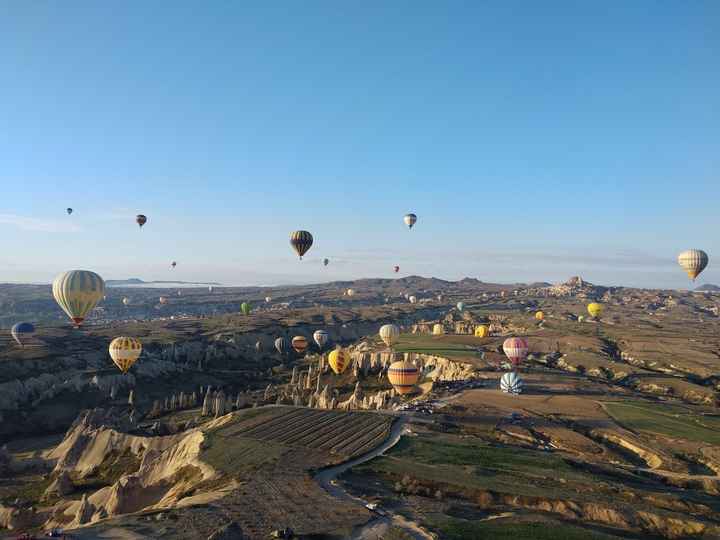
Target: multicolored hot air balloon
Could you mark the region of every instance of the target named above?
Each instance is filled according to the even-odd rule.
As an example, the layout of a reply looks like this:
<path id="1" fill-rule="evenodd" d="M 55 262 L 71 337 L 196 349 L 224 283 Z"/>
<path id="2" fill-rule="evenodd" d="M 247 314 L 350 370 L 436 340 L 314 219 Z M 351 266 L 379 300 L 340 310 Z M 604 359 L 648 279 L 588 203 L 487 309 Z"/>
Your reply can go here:
<path id="1" fill-rule="evenodd" d="M 55 300 L 76 325 L 80 326 L 88 313 L 92 310 L 103 297 L 105 290 L 105 283 L 99 275 L 91 271 L 83 270 L 72 270 L 58 275 L 53 282 L 52 290 Z"/>
<path id="2" fill-rule="evenodd" d="M 595 302 L 588 304 L 587 309 L 588 313 L 594 318 L 598 318 L 604 310 L 604 306 L 600 303 Z"/>
<path id="3" fill-rule="evenodd" d="M 313 335 L 313 339 L 321 350 L 328 341 L 329 339 L 329 334 L 324 330 L 316 330 Z"/>
<path id="4" fill-rule="evenodd" d="M 291 344 L 296 353 L 303 354 L 307 349 L 309 345 L 308 340 L 303 336 L 296 336 L 292 338 Z"/>
<path id="5" fill-rule="evenodd" d="M 136 222 L 139 226 L 141 228 L 145 225 L 147 221 L 147 217 L 146 216 L 142 214 L 138 214 L 136 217 Z"/>
<path id="6" fill-rule="evenodd" d="M 502 392 L 507 393 L 514 395 L 518 395 L 522 392 L 523 382 L 522 380 L 516 372 L 509 372 L 502 375 L 500 382 L 500 388 Z"/>
<path id="7" fill-rule="evenodd" d="M 539 321 L 543 321 L 544 319 L 544 313 L 543 311 L 539 311 L 535 313 L 535 319 Z"/>
<path id="8" fill-rule="evenodd" d="M 406 361 L 398 361 L 391 364 L 387 371 L 388 379 L 398 394 L 403 395 L 409 394 L 415 392 L 415 385 L 419 378 L 419 369 L 413 363 Z"/>
<path id="9" fill-rule="evenodd" d="M 408 227 L 409 229 L 413 229 L 412 228 L 417 221 L 417 216 L 413 213 L 408 213 L 403 218 L 405 223 Z"/>
<path id="10" fill-rule="evenodd" d="M 339 375 L 343 373 L 351 363 L 350 355 L 348 351 L 339 347 L 332 351 L 328 356 L 328 363 L 335 374 Z"/>
<path id="11" fill-rule="evenodd" d="M 293 248 L 299 256 L 300 259 L 302 259 L 303 255 L 309 250 L 313 243 L 313 237 L 311 233 L 303 230 L 299 230 L 292 233 L 290 237 L 290 243 Z"/>
<path id="12" fill-rule="evenodd" d="M 113 339 L 109 346 L 109 352 L 113 361 L 123 374 L 127 372 L 137 360 L 140 356 L 142 351 L 142 344 L 138 339 L 130 337 L 118 337 Z"/>
<path id="13" fill-rule="evenodd" d="M 275 348 L 278 352 L 278 353 L 282 355 L 287 354 L 289 348 L 289 344 L 287 340 L 283 337 L 280 337 L 275 340 L 274 344 Z"/>
<path id="14" fill-rule="evenodd" d="M 398 265 L 395 265 L 394 268 L 394 272 L 397 273 L 399 272 L 400 268 Z"/>
<path id="15" fill-rule="evenodd" d="M 122 300 L 123 305 L 128 306 L 130 303 L 130 299 L 128 297 L 124 297 Z"/>
<path id="16" fill-rule="evenodd" d="M 73 209 L 68 207 L 66 210 L 67 214 L 70 215 L 73 213 Z"/>
<path id="17" fill-rule="evenodd" d="M 26 338 L 29 338 L 35 331 L 35 326 L 28 322 L 19 322 L 14 325 L 11 329 L 11 334 L 14 339 L 20 347 L 23 347 L 26 341 Z"/>
<path id="18" fill-rule="evenodd" d="M 243 302 L 240 306 L 240 311 L 246 316 L 250 314 L 252 309 L 250 304 L 247 302 Z"/>
<path id="19" fill-rule="evenodd" d="M 433 327 L 433 335 L 442 335 L 446 332 L 444 332 L 444 328 L 442 324 L 436 323 Z"/>
<path id="20" fill-rule="evenodd" d="M 709 260 L 708 254 L 701 250 L 692 249 L 684 251 L 678 255 L 678 263 L 687 273 L 690 279 L 694 281 L 701 272 L 707 267 Z"/>
<path id="21" fill-rule="evenodd" d="M 517 337 L 512 337 L 505 340 L 503 344 L 503 351 L 515 368 L 527 357 L 528 351 L 528 344 L 525 339 Z"/>
<path id="22" fill-rule="evenodd" d="M 382 340 L 388 347 L 392 347 L 397 341 L 399 339 L 400 331 L 399 327 L 393 324 L 386 324 L 381 327 L 379 331 L 379 335 Z"/>
<path id="23" fill-rule="evenodd" d="M 475 337 L 486 338 L 489 334 L 489 330 L 488 326 L 484 325 L 478 325 L 480 326 L 476 327 L 474 333 Z"/>
<path id="24" fill-rule="evenodd" d="M 463 311 L 465 306 L 464 302 L 459 302 L 456 304 L 456 308 L 461 312 Z"/>
<path id="25" fill-rule="evenodd" d="M 330 262 L 328 258 L 324 258 L 323 260 L 323 264 L 324 266 L 328 266 L 329 262 Z"/>

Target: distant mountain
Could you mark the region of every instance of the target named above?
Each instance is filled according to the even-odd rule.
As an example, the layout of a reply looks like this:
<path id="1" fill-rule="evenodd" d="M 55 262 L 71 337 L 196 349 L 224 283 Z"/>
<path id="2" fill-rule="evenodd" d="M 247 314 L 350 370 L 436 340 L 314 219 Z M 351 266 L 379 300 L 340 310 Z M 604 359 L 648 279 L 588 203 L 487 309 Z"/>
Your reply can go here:
<path id="1" fill-rule="evenodd" d="M 712 284 L 705 284 L 694 289 L 695 291 L 714 292 L 720 292 L 720 286 L 719 286 Z"/>
<path id="2" fill-rule="evenodd" d="M 534 282 L 530 284 L 529 283 L 528 288 L 545 288 L 550 287 L 553 285 L 551 283 L 545 282 Z"/>
<path id="3" fill-rule="evenodd" d="M 189 282 L 173 280 L 174 281 L 153 281 L 147 282 L 138 278 L 131 278 L 123 280 L 106 280 L 105 282 L 106 286 L 111 287 L 139 286 L 162 285 L 166 285 L 170 284 L 177 285 L 195 285 L 202 286 L 211 285 L 220 286 L 222 283 L 214 282 Z"/>

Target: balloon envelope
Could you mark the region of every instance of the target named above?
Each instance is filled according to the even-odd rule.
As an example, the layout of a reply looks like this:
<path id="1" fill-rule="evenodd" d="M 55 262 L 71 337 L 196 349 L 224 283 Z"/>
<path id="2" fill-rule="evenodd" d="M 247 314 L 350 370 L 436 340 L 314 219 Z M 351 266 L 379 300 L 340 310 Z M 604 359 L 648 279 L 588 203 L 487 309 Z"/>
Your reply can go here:
<path id="1" fill-rule="evenodd" d="M 506 373 L 501 377 L 500 384 L 501 391 L 512 394 L 516 395 L 521 393 L 523 385 L 523 381 L 516 372 L 510 372 Z"/>
<path id="2" fill-rule="evenodd" d="M 464 302 L 458 302 L 456 305 L 456 306 L 459 311 L 463 311 L 465 306 Z"/>
<path id="3" fill-rule="evenodd" d="M 411 304 L 413 304 L 417 303 L 417 299 L 416 296 L 410 296 L 408 299 Z"/>
<path id="4" fill-rule="evenodd" d="M 544 313 L 543 311 L 539 311 L 535 313 L 535 319 L 539 321 L 545 320 L 544 319 Z"/>
<path id="5" fill-rule="evenodd" d="M 397 341 L 399 337 L 400 333 L 399 327 L 393 324 L 388 324 L 382 326 L 379 331 L 379 335 L 382 340 L 388 347 L 392 347 Z"/>
<path id="6" fill-rule="evenodd" d="M 284 337 L 280 337 L 275 340 L 274 345 L 279 354 L 285 354 L 288 352 L 289 346 L 287 339 L 284 338 Z"/>
<path id="7" fill-rule="evenodd" d="M 527 357 L 528 351 L 528 344 L 525 339 L 517 337 L 512 337 L 505 340 L 503 344 L 503 350 L 513 366 L 517 366 Z"/>
<path id="8" fill-rule="evenodd" d="M 126 306 L 128 306 L 130 303 L 130 299 L 128 297 L 124 297 L 122 300 L 122 303 Z"/>
<path id="9" fill-rule="evenodd" d="M 303 354 L 307 349 L 309 344 L 307 340 L 304 336 L 296 336 L 292 338 L 291 344 L 294 350 L 299 354 Z"/>
<path id="10" fill-rule="evenodd" d="M 394 272 L 397 273 L 399 272 L 400 267 L 397 265 L 395 265 L 394 268 Z"/>
<path id="11" fill-rule="evenodd" d="M 604 306 L 602 304 L 595 302 L 588 304 L 587 309 L 589 314 L 594 318 L 596 318 L 600 316 L 604 310 Z"/>
<path id="12" fill-rule="evenodd" d="M 324 330 L 318 330 L 313 333 L 313 338 L 321 350 L 327 342 L 329 338 L 329 334 Z"/>
<path id="13" fill-rule="evenodd" d="M 266 296 L 265 298 L 265 302 L 268 303 L 269 303 L 273 300 L 272 299 L 270 296 Z"/>
<path id="14" fill-rule="evenodd" d="M 351 288 L 349 290 L 348 288 L 346 292 L 347 296 L 351 297 L 355 295 L 355 290 Z"/>
<path id="15" fill-rule="evenodd" d="M 488 336 L 489 334 L 489 330 L 488 326 L 484 325 L 479 325 L 481 326 L 476 327 L 474 333 L 476 337 L 484 338 Z"/>
<path id="16" fill-rule="evenodd" d="M 350 355 L 347 350 L 341 348 L 337 348 L 330 353 L 328 357 L 328 363 L 335 374 L 342 374 L 347 368 L 350 364 L 351 360 Z"/>
<path id="17" fill-rule="evenodd" d="M 136 222 L 139 226 L 141 229 L 146 222 L 147 222 L 147 218 L 146 216 L 142 214 L 138 214 L 136 217 Z"/>
<path id="18" fill-rule="evenodd" d="M 410 362 L 404 361 L 399 361 L 392 363 L 388 369 L 388 379 L 396 391 L 402 395 L 409 394 L 415 391 L 415 386 L 419 377 L 419 370 L 415 365 Z"/>
<path id="19" fill-rule="evenodd" d="M 73 209 L 71 208 L 67 208 L 66 211 L 68 215 L 71 215 L 73 213 Z"/>
<path id="20" fill-rule="evenodd" d="M 240 307 L 241 312 L 245 315 L 249 315 L 252 309 L 250 304 L 246 302 L 243 302 Z"/>
<path id="21" fill-rule="evenodd" d="M 138 339 L 130 337 L 117 337 L 109 344 L 109 352 L 112 359 L 122 373 L 126 373 L 137 360 L 140 356 L 142 351 L 142 347 L 141 343 Z"/>
<path id="22" fill-rule="evenodd" d="M 708 254 L 701 250 L 692 249 L 684 251 L 678 255 L 678 263 L 687 273 L 690 279 L 695 280 L 700 273 L 707 267 L 709 260 Z"/>
<path id="23" fill-rule="evenodd" d="M 417 221 L 417 216 L 413 213 L 408 213 L 403 218 L 406 225 L 411 229 Z"/>
<path id="24" fill-rule="evenodd" d="M 326 259 L 323 259 L 323 262 L 324 266 L 327 266 L 329 263 L 330 262 L 328 258 L 324 258 Z"/>
<path id="25" fill-rule="evenodd" d="M 72 270 L 58 275 L 53 282 L 52 289 L 53 295 L 56 301 L 65 312 L 73 321 L 78 326 L 83 322 L 86 316 L 97 304 L 103 298 L 105 291 L 105 283 L 99 275 L 91 271 L 83 270 Z"/>
<path id="26" fill-rule="evenodd" d="M 444 328 L 442 324 L 436 323 L 433 327 L 433 335 L 443 335 L 444 333 Z"/>
<path id="27" fill-rule="evenodd" d="M 14 325 L 11 329 L 11 334 L 15 341 L 22 347 L 26 341 L 26 339 L 35 332 L 35 326 L 28 322 L 19 322 Z"/>
<path id="28" fill-rule="evenodd" d="M 313 237 L 311 233 L 303 230 L 299 230 L 292 233 L 290 237 L 290 243 L 293 248 L 301 259 L 304 254 L 309 250 L 313 243 Z"/>

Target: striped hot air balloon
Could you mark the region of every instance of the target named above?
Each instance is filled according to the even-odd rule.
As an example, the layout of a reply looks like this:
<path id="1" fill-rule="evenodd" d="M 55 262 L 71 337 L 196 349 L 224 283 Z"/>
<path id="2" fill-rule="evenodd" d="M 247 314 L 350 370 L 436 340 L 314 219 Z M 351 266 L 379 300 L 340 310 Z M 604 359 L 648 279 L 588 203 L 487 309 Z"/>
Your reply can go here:
<path id="1" fill-rule="evenodd" d="M 289 348 L 289 344 L 286 338 L 282 337 L 280 337 L 275 340 L 274 345 L 279 354 L 283 355 L 287 353 Z"/>
<path id="2" fill-rule="evenodd" d="M 240 307 L 240 311 L 246 316 L 250 314 L 252 309 L 251 305 L 247 302 L 243 302 Z"/>
<path id="3" fill-rule="evenodd" d="M 419 369 L 413 363 L 406 361 L 399 361 L 391 364 L 387 371 L 389 381 L 397 392 L 402 395 L 413 393 L 415 390 L 415 385 L 419 378 Z"/>
<path id="4" fill-rule="evenodd" d="M 136 222 L 139 226 L 141 228 L 145 225 L 147 221 L 147 217 L 146 216 L 142 214 L 138 214 L 136 217 Z"/>
<path id="5" fill-rule="evenodd" d="M 444 328 L 442 324 L 436 323 L 433 327 L 433 335 L 443 335 L 444 333 Z"/>
<path id="6" fill-rule="evenodd" d="M 308 340 L 303 336 L 296 336 L 292 338 L 291 344 L 296 353 L 303 354 L 307 349 L 309 345 Z"/>
<path id="7" fill-rule="evenodd" d="M 517 367 L 527 356 L 528 352 L 528 343 L 524 338 L 512 337 L 505 340 L 503 344 L 503 350 L 513 366 Z"/>
<path id="8" fill-rule="evenodd" d="M 694 281 L 701 272 L 707 267 L 709 260 L 708 254 L 701 250 L 694 249 L 684 251 L 678 255 L 678 263 L 687 273 L 690 279 Z"/>
<path id="9" fill-rule="evenodd" d="M 76 325 L 80 326 L 88 313 L 92 310 L 103 297 L 105 290 L 105 283 L 99 275 L 91 271 L 83 270 L 72 270 L 58 275 L 53 282 L 52 290 L 55 300 Z"/>
<path id="10" fill-rule="evenodd" d="M 515 395 L 520 394 L 522 390 L 523 385 L 523 381 L 516 372 L 510 372 L 503 374 L 500 380 L 500 387 L 501 391 Z"/>
<path id="11" fill-rule="evenodd" d="M 475 337 L 486 338 L 489 334 L 489 330 L 488 326 L 484 325 L 478 325 L 480 326 L 476 327 L 474 333 Z"/>
<path id="12" fill-rule="evenodd" d="M 14 325 L 11 329 L 11 334 L 14 340 L 22 347 L 23 347 L 27 340 L 35 331 L 35 326 L 28 322 L 19 322 Z"/>
<path id="13" fill-rule="evenodd" d="M 399 327 L 393 324 L 388 324 L 382 326 L 379 331 L 379 335 L 382 340 L 388 347 L 392 347 L 397 341 L 399 337 L 400 333 Z"/>
<path id="14" fill-rule="evenodd" d="M 113 339 L 109 346 L 109 352 L 113 361 L 123 374 L 127 372 L 137 360 L 140 356 L 142 351 L 142 344 L 138 339 L 130 337 L 118 337 Z"/>
<path id="15" fill-rule="evenodd" d="M 403 218 L 405 223 L 408 227 L 409 229 L 413 229 L 412 228 L 417 221 L 417 218 L 416 214 L 412 213 L 408 213 Z"/>
<path id="16" fill-rule="evenodd" d="M 328 356 L 328 363 L 335 374 L 339 375 L 343 373 L 351 363 L 350 353 L 346 350 L 341 348 L 337 348 L 331 352 Z"/>
<path id="17" fill-rule="evenodd" d="M 311 233 L 303 230 L 299 230 L 292 233 L 290 237 L 290 243 L 293 248 L 299 256 L 300 259 L 302 259 L 303 255 L 309 250 L 313 243 L 313 237 Z"/>
<path id="18" fill-rule="evenodd" d="M 316 343 L 321 350 L 329 339 L 329 334 L 324 330 L 316 330 L 313 334 L 313 338 Z"/>

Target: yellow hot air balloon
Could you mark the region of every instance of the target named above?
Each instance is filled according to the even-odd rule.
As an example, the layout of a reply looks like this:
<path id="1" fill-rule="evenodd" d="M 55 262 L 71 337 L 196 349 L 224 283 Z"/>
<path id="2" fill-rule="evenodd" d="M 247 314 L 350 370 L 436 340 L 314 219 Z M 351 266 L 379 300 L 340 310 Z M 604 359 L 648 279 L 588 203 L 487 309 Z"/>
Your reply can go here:
<path id="1" fill-rule="evenodd" d="M 438 323 L 433 326 L 433 335 L 441 335 L 445 334 L 443 325 Z"/>
<path id="2" fill-rule="evenodd" d="M 588 313 L 594 318 L 595 318 L 599 317 L 602 313 L 604 309 L 604 307 L 602 304 L 595 302 L 588 304 L 587 309 Z"/>
<path id="3" fill-rule="evenodd" d="M 130 337 L 117 337 L 109 344 L 109 352 L 112 359 L 122 373 L 126 373 L 134 364 L 140 356 L 142 351 L 142 344 L 138 339 Z"/>
<path id="4" fill-rule="evenodd" d="M 105 290 L 105 283 L 99 275 L 91 271 L 83 270 L 72 270 L 58 275 L 53 282 L 52 287 L 53 296 L 58 304 L 73 321 L 77 327 L 83 322 L 86 316 L 97 304 L 103 298 Z"/>
<path id="5" fill-rule="evenodd" d="M 413 363 L 406 361 L 399 361 L 392 363 L 388 369 L 388 377 L 389 381 L 397 392 L 402 395 L 413 393 L 415 390 L 415 385 L 419 378 L 419 369 Z"/>
<path id="6" fill-rule="evenodd" d="M 705 269 L 709 262 L 709 258 L 705 251 L 694 249 L 684 251 L 678 255 L 678 263 L 687 273 L 690 279 L 695 280 L 698 275 Z"/>
<path id="7" fill-rule="evenodd" d="M 543 321 L 545 316 L 543 311 L 539 311 L 535 313 L 535 319 L 539 321 Z"/>
<path id="8" fill-rule="evenodd" d="M 396 325 L 392 324 L 388 324 L 381 327 L 379 331 L 379 334 L 384 343 L 389 347 L 392 347 L 396 343 L 398 339 L 400 334 L 400 330 Z"/>
<path id="9" fill-rule="evenodd" d="M 328 362 L 331 368 L 335 374 L 342 374 L 347 368 L 350 365 L 351 361 L 349 352 L 346 350 L 341 348 L 337 348 L 330 353 L 328 357 Z"/>
<path id="10" fill-rule="evenodd" d="M 481 326 L 476 327 L 474 333 L 476 337 L 484 338 L 488 336 L 489 334 L 489 330 L 488 326 L 484 325 L 479 325 Z"/>

